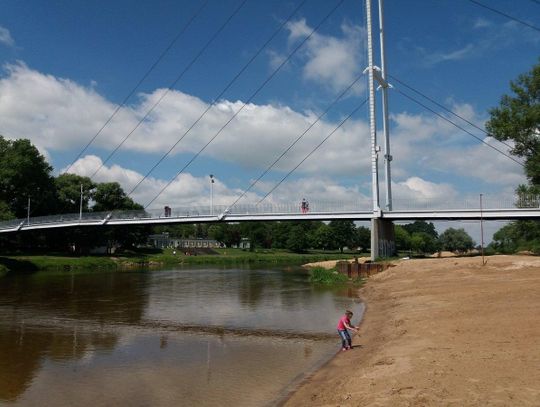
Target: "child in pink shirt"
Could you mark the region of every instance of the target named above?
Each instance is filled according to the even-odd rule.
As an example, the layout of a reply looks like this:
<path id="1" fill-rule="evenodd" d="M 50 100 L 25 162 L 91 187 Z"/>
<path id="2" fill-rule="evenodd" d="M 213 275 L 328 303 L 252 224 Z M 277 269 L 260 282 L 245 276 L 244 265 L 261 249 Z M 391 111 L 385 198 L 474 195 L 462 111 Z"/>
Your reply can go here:
<path id="1" fill-rule="evenodd" d="M 345 314 L 341 317 L 338 323 L 337 327 L 338 333 L 342 341 L 342 351 L 350 350 L 352 342 L 348 329 L 358 332 L 359 327 L 352 326 L 350 320 L 353 315 L 353 312 L 349 310 L 346 310 Z"/>

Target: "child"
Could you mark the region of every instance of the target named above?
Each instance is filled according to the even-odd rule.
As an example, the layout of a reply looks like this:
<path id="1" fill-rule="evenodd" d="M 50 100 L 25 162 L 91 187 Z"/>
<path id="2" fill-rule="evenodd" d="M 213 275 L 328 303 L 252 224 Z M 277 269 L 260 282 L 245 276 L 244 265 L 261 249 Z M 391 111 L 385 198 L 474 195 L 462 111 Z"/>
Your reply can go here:
<path id="1" fill-rule="evenodd" d="M 351 349 L 351 345 L 352 341 L 348 329 L 358 332 L 359 327 L 352 326 L 350 320 L 353 315 L 353 312 L 349 310 L 346 310 L 345 314 L 341 317 L 338 323 L 337 327 L 338 333 L 342 341 L 342 351 L 345 351 Z"/>

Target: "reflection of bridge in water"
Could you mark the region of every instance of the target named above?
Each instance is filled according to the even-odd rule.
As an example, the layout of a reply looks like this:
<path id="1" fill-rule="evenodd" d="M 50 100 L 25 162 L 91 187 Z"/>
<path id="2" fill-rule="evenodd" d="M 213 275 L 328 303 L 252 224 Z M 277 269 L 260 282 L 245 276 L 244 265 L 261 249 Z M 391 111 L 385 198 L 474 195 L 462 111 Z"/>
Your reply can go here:
<path id="1" fill-rule="evenodd" d="M 374 219 L 394 221 L 419 220 L 501 220 L 540 219 L 540 199 L 536 197 L 513 197 L 483 196 L 482 204 L 478 199 L 467 199 L 446 202 L 423 200 L 394 200 L 392 211 L 374 211 L 369 209 L 370 201 L 330 202 L 310 202 L 310 211 L 303 213 L 298 203 L 290 204 L 236 205 L 231 207 L 219 206 L 200 206 L 173 208 L 165 214 L 163 210 L 118 211 L 65 214 L 11 220 L 0 223 L 0 233 L 57 228 L 90 226 L 149 225 L 259 221 L 335 220 L 342 219 L 358 221 L 368 221 Z"/>

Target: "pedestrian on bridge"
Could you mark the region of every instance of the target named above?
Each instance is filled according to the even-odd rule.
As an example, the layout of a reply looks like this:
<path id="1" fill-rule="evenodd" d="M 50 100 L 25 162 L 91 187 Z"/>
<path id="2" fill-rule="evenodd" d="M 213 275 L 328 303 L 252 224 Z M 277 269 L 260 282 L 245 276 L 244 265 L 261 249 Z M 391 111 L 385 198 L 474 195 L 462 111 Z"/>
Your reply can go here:
<path id="1" fill-rule="evenodd" d="M 309 211 L 309 205 L 308 201 L 304 198 L 303 197 L 301 204 L 301 212 L 305 214 L 306 213 Z"/>

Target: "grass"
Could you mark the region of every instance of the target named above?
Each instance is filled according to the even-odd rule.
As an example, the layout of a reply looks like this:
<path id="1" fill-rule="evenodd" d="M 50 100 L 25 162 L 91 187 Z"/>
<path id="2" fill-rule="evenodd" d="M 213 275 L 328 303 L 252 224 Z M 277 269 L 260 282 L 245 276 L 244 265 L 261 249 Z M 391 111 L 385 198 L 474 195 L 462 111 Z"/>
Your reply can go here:
<path id="1" fill-rule="evenodd" d="M 310 269 L 310 281 L 316 284 L 331 285 L 346 284 L 351 282 L 357 285 L 362 285 L 366 280 L 359 278 L 351 280 L 345 275 L 340 273 L 334 268 L 328 269 L 321 267 L 315 267 Z"/>
<path id="2" fill-rule="evenodd" d="M 350 258 L 358 253 L 345 253 L 317 251 L 312 251 L 300 254 L 289 252 L 285 250 L 267 250 L 245 251 L 241 249 L 216 249 L 217 254 L 208 254 L 192 256 L 188 256 L 178 250 L 174 255 L 172 249 L 166 249 L 162 251 L 137 251 L 109 256 L 102 255 L 86 256 L 70 256 L 58 254 L 50 255 L 17 255 L 0 257 L 0 270 L 23 272 L 30 272 L 42 270 L 112 269 L 119 269 L 147 267 L 156 267 L 197 264 L 225 265 L 244 264 L 276 264 L 299 265 L 311 262 L 329 260 L 334 260 Z"/>

